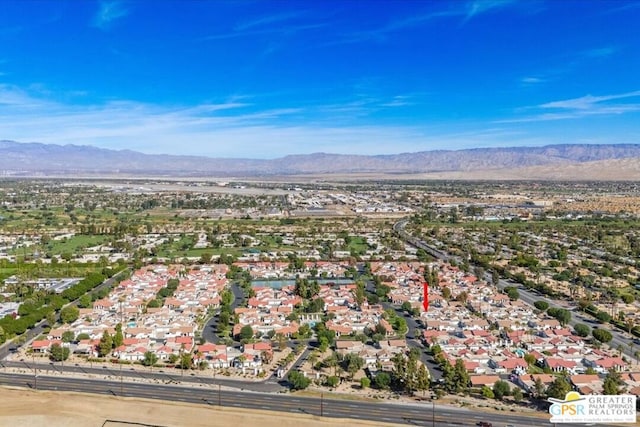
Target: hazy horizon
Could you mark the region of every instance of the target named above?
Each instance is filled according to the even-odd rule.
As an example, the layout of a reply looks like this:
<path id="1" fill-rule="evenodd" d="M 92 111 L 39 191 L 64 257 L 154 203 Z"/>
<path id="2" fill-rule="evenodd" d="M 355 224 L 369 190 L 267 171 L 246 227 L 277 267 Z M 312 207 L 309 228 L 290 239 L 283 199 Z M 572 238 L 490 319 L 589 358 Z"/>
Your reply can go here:
<path id="1" fill-rule="evenodd" d="M 117 150 L 128 149 L 151 154 L 180 154 L 224 158 L 271 159 L 293 154 L 325 153 L 374 155 L 477 148 L 535 146 L 570 143 L 589 144 L 640 143 L 640 85 L 636 72 L 640 67 L 640 38 L 634 29 L 640 17 L 640 1 L 519 1 L 505 0 L 421 2 L 364 2 L 348 1 L 300 2 L 58 1 L 37 2 L 4 1 L 0 25 L 0 140 L 93 146 Z"/>

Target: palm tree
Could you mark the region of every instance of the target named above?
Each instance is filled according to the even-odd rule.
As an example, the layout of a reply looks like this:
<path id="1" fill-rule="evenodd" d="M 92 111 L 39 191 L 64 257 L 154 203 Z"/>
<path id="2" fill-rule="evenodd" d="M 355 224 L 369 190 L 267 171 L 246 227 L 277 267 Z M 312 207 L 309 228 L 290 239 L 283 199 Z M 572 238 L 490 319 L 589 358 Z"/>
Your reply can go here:
<path id="1" fill-rule="evenodd" d="M 272 360 L 272 353 L 267 351 L 262 351 L 260 355 L 260 356 L 262 360 L 265 364 L 270 364 Z"/>
<path id="2" fill-rule="evenodd" d="M 285 347 L 286 343 L 284 334 L 280 333 L 280 332 L 276 334 L 275 337 L 278 343 L 278 347 L 280 351 L 283 351 Z"/>
<path id="3" fill-rule="evenodd" d="M 315 351 L 314 351 L 309 355 L 308 359 L 312 367 L 312 369 L 315 365 L 318 358 L 318 353 Z"/>
<path id="4" fill-rule="evenodd" d="M 627 331 L 630 335 L 635 325 L 634 323 L 634 319 L 629 318 L 625 323 L 625 327 L 627 328 Z"/>

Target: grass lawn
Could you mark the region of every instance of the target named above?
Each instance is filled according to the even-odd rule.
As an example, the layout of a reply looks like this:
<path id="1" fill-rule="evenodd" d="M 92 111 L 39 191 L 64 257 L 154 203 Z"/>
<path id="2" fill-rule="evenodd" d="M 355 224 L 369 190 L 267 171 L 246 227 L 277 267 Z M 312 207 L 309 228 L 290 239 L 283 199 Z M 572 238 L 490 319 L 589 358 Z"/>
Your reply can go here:
<path id="1" fill-rule="evenodd" d="M 102 244 L 106 241 L 110 240 L 112 236 L 98 235 L 75 235 L 75 236 L 62 240 L 51 240 L 44 246 L 44 250 L 49 253 L 56 254 L 61 254 L 65 252 L 76 253 L 80 252 L 84 249 Z"/>
<path id="2" fill-rule="evenodd" d="M 366 241 L 364 237 L 357 236 L 355 237 L 351 237 L 351 241 L 349 243 L 347 247 L 350 252 L 360 254 L 364 254 L 368 248 Z"/>

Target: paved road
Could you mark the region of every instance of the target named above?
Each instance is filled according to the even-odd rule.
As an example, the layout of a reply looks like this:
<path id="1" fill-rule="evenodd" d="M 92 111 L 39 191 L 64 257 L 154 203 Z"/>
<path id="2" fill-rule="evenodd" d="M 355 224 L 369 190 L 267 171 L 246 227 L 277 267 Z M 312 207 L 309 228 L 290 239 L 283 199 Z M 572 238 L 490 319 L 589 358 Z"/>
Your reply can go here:
<path id="1" fill-rule="evenodd" d="M 122 377 L 126 380 L 155 380 L 165 383 L 172 383 L 181 382 L 191 384 L 221 384 L 228 387 L 263 392 L 279 392 L 287 389 L 273 381 L 269 382 L 265 381 L 257 382 L 242 380 L 235 380 L 219 375 L 215 376 L 215 371 L 204 371 L 209 375 L 204 377 L 200 371 L 197 376 L 193 371 L 167 368 L 149 370 L 137 369 L 132 368 L 128 365 L 115 365 L 108 363 L 103 364 L 95 363 L 92 367 L 66 364 L 62 363 L 36 363 L 28 358 L 21 361 L 4 361 L 0 364 L 0 368 L 8 367 L 22 369 L 33 372 L 34 370 L 45 375 L 89 374 L 103 376 Z"/>
<path id="2" fill-rule="evenodd" d="M 421 341 L 422 329 L 414 317 L 405 315 L 407 313 L 395 305 L 387 302 L 382 302 L 383 307 L 386 309 L 391 308 L 396 311 L 397 315 L 405 318 L 408 328 L 406 336 L 407 345 L 411 348 L 416 348 L 420 350 L 420 359 L 428 369 L 431 377 L 431 382 L 436 382 L 440 380 L 443 374 L 439 365 L 430 354 L 425 353 L 425 348 Z"/>
<path id="3" fill-rule="evenodd" d="M 218 313 L 210 318 L 203 328 L 202 335 L 205 341 L 213 343 L 220 343 L 221 340 L 217 333 L 218 329 L 219 310 Z M 231 309 L 232 313 L 243 301 L 244 295 L 242 288 L 237 284 L 232 284 L 230 288 L 234 297 L 234 299 L 231 304 Z"/>
<path id="4" fill-rule="evenodd" d="M 517 286 L 521 300 L 532 306 L 535 301 L 543 300 L 547 302 L 550 307 L 565 308 L 572 309 L 567 303 L 554 300 L 540 294 L 539 295 L 519 284 L 502 279 L 500 279 L 498 286 L 501 289 L 508 286 Z M 415 246 L 423 249 L 436 258 L 448 261 L 453 257 L 438 249 L 431 247 L 427 243 L 412 236 L 405 232 L 404 228 L 409 220 L 404 219 L 394 224 L 394 230 L 409 243 Z M 633 339 L 629 336 L 608 324 L 602 324 L 597 326 L 608 330 L 612 333 L 613 339 L 608 345 L 616 349 L 621 346 L 623 353 L 631 357 L 634 357 L 631 344 Z M 578 323 L 584 323 L 592 327 L 594 326 L 594 318 L 578 311 L 573 311 L 570 325 L 573 326 Z M 490 277 L 487 272 L 485 277 L 490 281 Z"/>
<path id="5" fill-rule="evenodd" d="M 195 388 L 182 386 L 123 382 L 117 381 L 43 376 L 8 374 L 0 374 L 0 385 L 4 385 L 42 390 L 73 391 L 78 392 L 194 403 L 215 406 L 235 407 L 283 412 L 302 413 L 333 418 L 363 419 L 400 425 L 434 426 L 474 426 L 480 421 L 490 422 L 497 426 L 512 424 L 522 427 L 548 425 L 548 418 L 530 417 L 515 413 L 489 414 L 471 411 L 467 409 L 450 407 L 431 402 L 420 404 L 405 404 L 382 402 L 368 402 L 344 400 L 334 400 L 329 397 L 330 393 L 325 393 L 320 397 L 303 397 L 292 394 L 271 394 L 226 390 L 216 386 Z M 121 416 L 126 420 L 126 414 Z"/>

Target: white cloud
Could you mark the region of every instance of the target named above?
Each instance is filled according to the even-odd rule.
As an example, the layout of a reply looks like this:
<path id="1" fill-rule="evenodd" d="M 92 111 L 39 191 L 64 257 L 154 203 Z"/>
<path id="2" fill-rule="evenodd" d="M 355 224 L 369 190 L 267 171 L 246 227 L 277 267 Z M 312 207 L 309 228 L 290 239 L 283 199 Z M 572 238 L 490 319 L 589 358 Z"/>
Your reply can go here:
<path id="1" fill-rule="evenodd" d="M 244 31 L 256 27 L 260 27 L 291 20 L 291 19 L 296 18 L 304 14 L 301 12 L 286 12 L 284 13 L 265 16 L 241 23 L 235 26 L 235 31 Z"/>
<path id="2" fill-rule="evenodd" d="M 584 52 L 584 56 L 591 58 L 602 58 L 610 56 L 617 52 L 618 48 L 610 46 L 606 46 L 608 47 L 603 47 L 591 49 Z"/>
<path id="3" fill-rule="evenodd" d="M 544 83 L 546 80 L 542 78 L 530 76 L 531 77 L 525 77 L 521 79 L 521 83 L 524 85 L 534 85 Z"/>
<path id="4" fill-rule="evenodd" d="M 441 129 L 428 129 L 417 126 L 386 126 L 373 123 L 356 125 L 344 118 L 353 114 L 344 114 L 344 109 L 366 109 L 371 101 L 382 109 L 380 100 L 361 100 L 350 103 L 302 108 L 280 108 L 260 109 L 238 97 L 222 103 L 210 103 L 192 106 L 165 107 L 130 101 L 114 101 L 98 105 L 73 105 L 36 97 L 31 92 L 8 86 L 0 86 L 0 139 L 61 144 L 89 145 L 115 149 L 131 149 L 149 153 L 191 154 L 226 157 L 272 158 L 292 154 L 323 152 L 351 154 L 387 154 L 474 145 L 489 146 L 508 137 L 503 131 L 472 132 L 448 134 Z M 407 102 L 408 96 L 400 95 L 385 103 L 393 107 Z M 316 118 L 303 121 L 296 118 L 308 115 Z"/>
<path id="5" fill-rule="evenodd" d="M 581 110 L 595 110 L 608 107 L 602 105 L 603 102 L 612 100 L 637 97 L 640 97 L 640 91 L 634 91 L 621 94 L 598 96 L 587 95 L 582 97 L 566 100 L 556 101 L 543 104 L 538 107 L 543 108 L 574 109 Z"/>
<path id="6" fill-rule="evenodd" d="M 385 101 L 366 98 L 340 104 L 304 107 L 261 108 L 250 101 L 258 97 L 233 97 L 225 102 L 169 107 L 124 100 L 92 105 L 77 105 L 50 100 L 27 90 L 5 85 L 0 87 L 0 139 L 61 144 L 89 145 L 113 149 L 131 149 L 149 153 L 204 155 L 219 157 L 274 158 L 290 154 L 321 152 L 352 154 L 391 154 L 426 150 L 502 146 L 535 145 L 563 141 L 552 134 L 543 139 L 519 126 L 510 130 L 509 126 L 488 128 L 484 124 L 463 123 L 432 125 L 382 125 L 365 116 L 368 110 L 401 106 L 413 97 L 409 95 L 396 96 Z M 601 113 L 619 114 L 625 109 L 638 108 L 635 104 L 609 103 L 618 99 L 640 95 L 640 91 L 602 97 L 586 97 L 544 104 L 561 106 L 560 112 L 548 112 L 552 107 L 538 107 L 543 115 L 534 121 L 574 117 L 577 106 L 592 103 L 601 104 Z M 58 94 L 58 99 L 72 99 L 68 96 Z"/>
<path id="7" fill-rule="evenodd" d="M 109 28 L 114 21 L 125 17 L 129 14 L 129 10 L 124 7 L 121 1 L 101 1 L 99 7 L 99 9 L 93 19 L 92 25 L 100 29 L 105 30 Z"/>
<path id="8" fill-rule="evenodd" d="M 475 0 L 468 3 L 466 12 L 465 21 L 467 21 L 480 14 L 485 13 L 508 6 L 514 3 L 514 0 Z"/>
<path id="9" fill-rule="evenodd" d="M 617 115 L 636 112 L 640 111 L 640 103 L 634 102 L 623 102 L 611 103 L 611 101 L 626 99 L 631 99 L 640 97 L 640 91 L 633 91 L 619 94 L 600 96 L 585 95 L 581 97 L 570 99 L 549 102 L 533 107 L 526 107 L 521 110 L 526 111 L 532 111 L 537 110 L 539 113 L 523 117 L 496 121 L 495 123 L 510 123 L 529 122 L 548 121 L 583 118 L 588 116 Z"/>
<path id="10" fill-rule="evenodd" d="M 516 4 L 515 0 L 474 0 L 466 3 L 460 2 L 454 2 L 451 8 L 415 14 L 402 19 L 396 19 L 376 29 L 353 32 L 343 35 L 340 39 L 325 43 L 324 46 L 328 46 L 344 44 L 357 43 L 369 41 L 385 41 L 390 34 L 420 26 L 439 19 L 457 17 L 464 17 L 463 24 L 470 20 L 476 16 Z"/>

